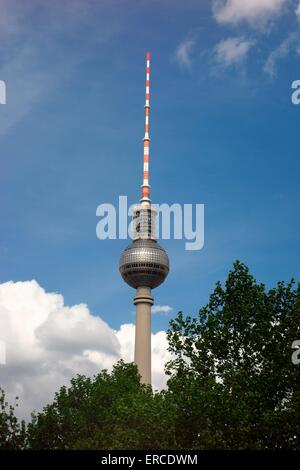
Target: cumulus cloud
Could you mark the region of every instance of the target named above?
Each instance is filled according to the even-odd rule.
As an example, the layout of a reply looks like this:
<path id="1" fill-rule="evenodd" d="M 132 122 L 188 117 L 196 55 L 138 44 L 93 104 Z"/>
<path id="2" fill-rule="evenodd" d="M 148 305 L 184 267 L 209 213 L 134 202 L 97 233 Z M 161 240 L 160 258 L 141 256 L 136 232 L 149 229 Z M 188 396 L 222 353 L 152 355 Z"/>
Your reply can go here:
<path id="1" fill-rule="evenodd" d="M 299 50 L 298 46 L 299 42 L 299 33 L 293 32 L 286 38 L 282 42 L 279 46 L 270 53 L 265 63 L 263 68 L 266 73 L 271 77 L 269 78 L 275 78 L 277 74 L 277 65 L 278 61 L 282 60 L 288 56 L 291 51 L 296 50 L 299 54 Z"/>
<path id="2" fill-rule="evenodd" d="M 160 389 L 165 388 L 167 379 L 166 375 L 164 373 L 164 366 L 171 358 L 171 354 L 168 350 L 168 345 L 166 333 L 165 331 L 160 331 L 152 335 L 152 384 L 155 389 Z M 132 324 L 123 324 L 116 333 L 116 335 L 120 343 L 121 352 L 120 355 L 126 362 L 131 362 L 134 354 L 134 344 L 135 326 Z"/>
<path id="3" fill-rule="evenodd" d="M 64 305 L 63 295 L 46 292 L 35 280 L 20 282 L 7 282 L 0 285 L 0 343 L 5 345 L 6 365 L 0 365 L 0 386 L 6 391 L 9 401 L 13 404 L 15 395 L 20 397 L 19 415 L 28 419 L 33 409 L 38 410 L 52 400 L 57 389 L 64 384 L 68 384 L 69 380 L 78 373 L 92 376 L 104 368 L 111 369 L 114 363 L 121 358 L 128 362 L 133 360 L 134 324 L 123 324 L 118 331 L 114 331 L 98 316 L 93 315 L 85 304 L 80 304 L 69 307 Z M 171 358 L 167 348 L 166 333 L 162 331 L 152 335 L 152 353 L 153 387 L 159 389 L 166 385 L 166 377 L 164 373 L 164 364 Z"/>
<path id="4" fill-rule="evenodd" d="M 154 305 L 152 308 L 152 313 L 169 313 L 174 309 L 171 306 L 167 305 Z"/>
<path id="5" fill-rule="evenodd" d="M 252 46 L 254 45 L 254 40 L 247 40 L 241 37 L 232 37 L 221 41 L 216 45 L 215 50 L 215 58 L 218 64 L 224 67 L 228 67 L 232 65 L 237 64 L 244 60 Z"/>
<path id="6" fill-rule="evenodd" d="M 191 53 L 193 48 L 195 44 L 195 40 L 193 39 L 188 39 L 183 41 L 182 41 L 177 48 L 175 52 L 175 56 L 178 63 L 181 67 L 186 68 L 190 68 L 192 64 Z"/>
<path id="7" fill-rule="evenodd" d="M 288 2 L 290 0 L 213 0 L 213 13 L 216 21 L 220 23 L 237 24 L 240 22 L 245 21 L 254 26 L 266 24 L 272 19 L 277 16 L 282 12 L 283 8 Z"/>

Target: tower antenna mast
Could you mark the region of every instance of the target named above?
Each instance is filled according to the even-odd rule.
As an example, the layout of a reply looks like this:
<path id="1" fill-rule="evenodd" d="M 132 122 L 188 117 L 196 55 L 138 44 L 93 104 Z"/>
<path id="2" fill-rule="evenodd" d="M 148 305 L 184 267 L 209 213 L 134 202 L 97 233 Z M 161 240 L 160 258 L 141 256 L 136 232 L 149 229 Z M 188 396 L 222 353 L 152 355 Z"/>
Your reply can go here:
<path id="1" fill-rule="evenodd" d="M 150 197 L 149 172 L 150 143 L 149 130 L 150 104 L 150 52 L 146 52 L 146 77 L 145 100 L 145 132 L 143 140 L 144 144 L 143 149 L 144 150 L 143 157 L 143 176 L 142 193 L 142 197 L 140 201 L 142 205 L 146 207 L 150 205 L 151 202 Z"/>

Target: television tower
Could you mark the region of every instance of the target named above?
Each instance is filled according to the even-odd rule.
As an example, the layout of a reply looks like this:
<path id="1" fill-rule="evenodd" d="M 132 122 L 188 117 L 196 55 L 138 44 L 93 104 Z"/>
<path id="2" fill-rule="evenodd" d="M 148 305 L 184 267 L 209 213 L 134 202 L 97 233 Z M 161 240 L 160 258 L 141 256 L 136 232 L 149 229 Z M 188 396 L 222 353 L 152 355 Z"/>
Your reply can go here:
<path id="1" fill-rule="evenodd" d="M 138 368 L 141 378 L 141 382 L 147 384 L 151 384 L 151 307 L 154 301 L 151 290 L 163 283 L 169 272 L 169 260 L 166 252 L 156 241 L 155 229 L 156 211 L 151 205 L 150 195 L 149 174 L 149 150 L 150 146 L 149 129 L 150 99 L 150 52 L 146 53 L 146 85 L 145 108 L 145 133 L 143 141 L 144 145 L 143 182 L 140 203 L 134 207 L 132 224 L 133 230 L 133 241 L 123 252 L 120 259 L 119 270 L 125 282 L 137 290 L 134 299 L 134 303 L 136 307 L 135 345 L 134 360 Z"/>

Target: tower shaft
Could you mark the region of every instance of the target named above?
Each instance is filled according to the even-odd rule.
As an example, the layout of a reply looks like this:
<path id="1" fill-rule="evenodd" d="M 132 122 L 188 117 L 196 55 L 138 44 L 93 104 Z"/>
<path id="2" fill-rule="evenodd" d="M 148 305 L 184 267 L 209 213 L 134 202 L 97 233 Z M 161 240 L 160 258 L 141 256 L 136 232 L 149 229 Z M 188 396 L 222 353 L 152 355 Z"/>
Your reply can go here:
<path id="1" fill-rule="evenodd" d="M 134 361 L 138 368 L 139 373 L 141 377 L 141 383 L 147 384 L 151 384 L 151 307 L 154 301 L 149 287 L 138 287 L 136 291 L 136 295 L 134 299 L 134 303 L 136 306 L 136 315 L 135 338 L 135 344 Z"/>

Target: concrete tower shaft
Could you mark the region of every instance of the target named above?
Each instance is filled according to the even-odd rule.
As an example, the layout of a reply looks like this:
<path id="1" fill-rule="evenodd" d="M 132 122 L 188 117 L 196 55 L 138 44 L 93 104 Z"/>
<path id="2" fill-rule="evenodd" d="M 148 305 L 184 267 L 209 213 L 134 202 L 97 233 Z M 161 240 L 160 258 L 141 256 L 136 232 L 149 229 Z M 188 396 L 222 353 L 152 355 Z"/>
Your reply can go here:
<path id="1" fill-rule="evenodd" d="M 151 307 L 154 302 L 154 300 L 151 294 L 151 289 L 148 287 L 138 287 L 136 291 L 136 295 L 134 299 L 134 303 L 136 307 L 135 343 L 134 360 L 138 368 L 141 378 L 141 382 L 147 384 L 151 384 Z"/>

